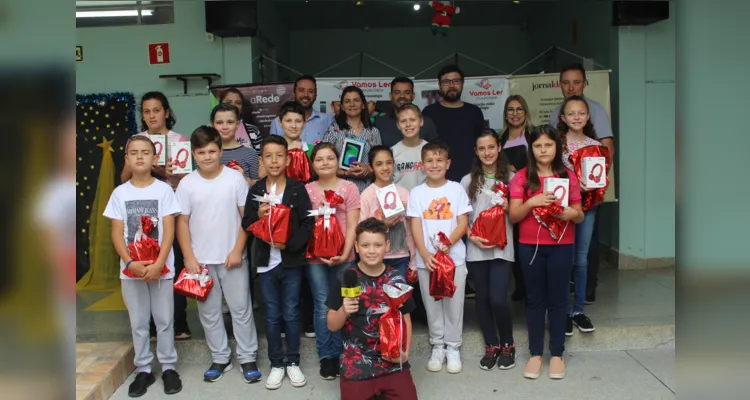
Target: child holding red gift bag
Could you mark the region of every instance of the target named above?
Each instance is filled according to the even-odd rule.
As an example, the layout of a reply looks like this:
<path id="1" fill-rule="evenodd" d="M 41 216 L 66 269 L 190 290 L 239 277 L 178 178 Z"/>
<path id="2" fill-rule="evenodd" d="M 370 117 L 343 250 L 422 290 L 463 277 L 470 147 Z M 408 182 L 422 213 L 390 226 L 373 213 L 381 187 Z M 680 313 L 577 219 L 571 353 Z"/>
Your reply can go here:
<path id="1" fill-rule="evenodd" d="M 281 206 L 288 212 L 286 226 L 276 228 L 286 230 L 287 238 L 282 242 L 266 239 L 274 239 L 274 234 L 253 241 L 254 264 L 258 265 L 259 286 L 263 301 L 268 349 L 271 371 L 266 381 L 267 389 L 279 389 L 286 375 L 294 388 L 306 385 L 306 379 L 300 368 L 300 340 L 301 322 L 299 306 L 301 283 L 306 264 L 305 251 L 308 239 L 312 233 L 313 219 L 307 215 L 311 207 L 309 196 L 302 183 L 287 177 L 285 170 L 289 162 L 287 141 L 280 136 L 271 135 L 263 139 L 261 146 L 261 162 L 268 175 L 251 188 L 247 200 L 242 224 L 245 229 L 259 224 L 268 229 L 267 221 L 273 221 L 274 214 Z M 271 202 L 258 202 L 259 198 L 270 198 Z M 282 330 L 285 334 L 286 353 L 282 339 Z"/>
<path id="2" fill-rule="evenodd" d="M 312 153 L 313 167 L 313 181 L 305 186 L 311 201 L 313 210 L 335 216 L 344 238 L 343 248 L 341 254 L 327 258 L 309 258 L 306 273 L 311 286 L 314 303 L 314 322 L 316 337 L 316 346 L 320 362 L 320 374 L 323 379 L 335 379 L 338 374 L 338 360 L 342 350 L 340 332 L 331 333 L 326 323 L 327 313 L 326 301 L 332 283 L 340 277 L 344 270 L 352 266 L 355 258 L 353 250 L 355 238 L 355 231 L 360 209 L 360 199 L 359 190 L 354 183 L 337 177 L 339 155 L 332 143 L 322 142 L 315 146 Z M 326 207 L 326 201 L 331 199 L 333 195 L 344 200 L 335 207 Z M 311 240 L 319 240 L 314 228 Z M 321 219 L 321 226 L 325 221 L 325 214 L 315 218 Z M 328 240 L 335 233 L 329 233 L 324 239 Z M 326 191 L 333 192 L 326 195 Z"/>
<path id="3" fill-rule="evenodd" d="M 121 271 L 122 296 L 128 310 L 133 340 L 137 374 L 129 389 L 129 395 L 133 397 L 142 396 L 155 381 L 150 365 L 153 359 L 149 341 L 149 321 L 152 315 L 157 329 L 157 357 L 162 366 L 162 375 L 165 393 L 174 394 L 181 391 L 182 383 L 175 369 L 177 354 L 174 344 L 173 314 L 174 305 L 172 280 L 174 276 L 174 256 L 172 250 L 172 243 L 174 239 L 175 217 L 180 211 L 180 206 L 171 187 L 151 176 L 151 168 L 156 165 L 156 149 L 152 141 L 144 136 L 132 136 L 127 143 L 125 161 L 133 177 L 113 191 L 103 215 L 112 220 L 112 242 L 120 258 L 120 269 L 130 271 L 130 275 Z M 148 240 L 158 242 L 159 250 L 156 259 L 138 261 L 133 259 L 128 247 L 135 242 L 137 233 L 146 233 Z M 148 221 L 152 218 L 156 221 L 154 229 L 147 233 L 141 230 L 141 220 L 145 217 Z M 162 274 L 163 268 L 167 268 L 167 274 Z"/>
<path id="4" fill-rule="evenodd" d="M 305 126 L 305 110 L 298 102 L 288 102 L 282 105 L 277 120 L 283 132 L 283 136 L 288 145 L 289 164 L 286 169 L 286 173 L 287 177 L 294 179 L 303 183 L 308 183 L 312 178 L 310 158 L 311 158 L 312 146 L 301 139 Z M 262 165 L 259 173 L 262 178 L 267 174 Z"/>
<path id="5" fill-rule="evenodd" d="M 592 122 L 588 102 L 582 96 L 572 96 L 565 99 L 562 105 L 559 117 L 558 127 L 563 143 L 563 162 L 568 169 L 576 172 L 584 202 L 597 195 L 602 200 L 606 187 L 600 189 L 588 188 L 581 180 L 581 164 L 579 159 L 578 169 L 571 160 L 571 155 L 580 156 L 584 148 L 592 148 L 601 146 Z M 588 268 L 588 255 L 598 209 L 598 204 L 591 204 L 589 209 L 584 208 L 584 221 L 575 226 L 575 253 L 573 265 L 573 273 L 574 295 L 573 302 L 569 308 L 566 329 L 566 336 L 572 336 L 574 324 L 582 333 L 589 333 L 595 330 L 593 323 L 584 313 L 586 295 Z M 603 179 L 607 180 L 607 171 L 603 168 L 599 173 L 603 175 Z M 608 156 L 608 151 L 606 147 L 602 147 Z"/>
<path id="6" fill-rule="evenodd" d="M 509 369 L 515 366 L 516 351 L 514 344 L 512 318 L 507 295 L 510 282 L 512 266 L 515 259 L 514 251 L 513 228 L 508 217 L 509 199 L 507 195 L 510 173 L 507 158 L 500 156 L 502 148 L 498 137 L 490 130 L 485 130 L 475 141 L 475 157 L 470 174 L 464 176 L 461 182 L 471 202 L 473 211 L 469 215 L 469 222 L 472 227 L 468 235 L 466 260 L 469 273 L 473 276 L 476 292 L 476 310 L 486 347 L 485 355 L 480 361 L 480 369 L 491 370 L 496 366 L 501 369 Z M 477 219 L 489 216 L 483 212 L 499 208 L 501 221 L 484 221 L 486 230 L 491 234 L 501 233 L 505 240 L 503 247 L 476 234 L 478 226 Z M 497 186 L 501 186 L 502 190 L 496 191 Z"/>
<path id="7" fill-rule="evenodd" d="M 371 217 L 361 222 L 356 229 L 356 248 L 361 260 L 348 269 L 356 274 L 356 287 L 361 290 L 361 296 L 354 298 L 342 296 L 343 278 L 335 279 L 326 302 L 328 309 L 327 324 L 331 331 L 343 331 L 344 351 L 341 362 L 335 363 L 341 374 L 340 387 L 342 400 L 367 400 L 379 393 L 386 398 L 417 399 L 417 393 L 410 371 L 409 357 L 412 327 L 410 315 L 415 306 L 404 277 L 395 269 L 386 265 L 383 261 L 390 244 L 387 238 L 387 228 L 383 222 Z M 398 326 L 387 318 L 393 317 L 394 311 L 401 314 L 394 317 L 398 320 Z M 395 354 L 383 355 L 383 346 Z M 390 309 L 389 304 L 396 306 L 403 301 L 401 308 Z M 389 334 L 384 338 L 381 333 Z"/>
<path id="8" fill-rule="evenodd" d="M 423 167 L 427 177 L 424 183 L 412 189 L 406 215 L 411 218 L 412 232 L 418 252 L 417 259 L 420 289 L 427 316 L 430 339 L 433 349 L 427 366 L 428 370 L 434 372 L 441 371 L 447 358 L 447 372 L 452 373 L 459 373 L 462 368 L 459 349 L 462 343 L 463 313 L 467 270 L 465 263 L 466 249 L 462 239 L 468 229 L 468 215 L 472 210 L 469 200 L 464 189 L 459 183 L 447 180 L 446 175 L 451 163 L 448 146 L 440 141 L 433 141 L 424 146 L 421 153 Z M 434 255 L 437 251 L 441 251 L 452 259 L 455 264 L 454 282 L 456 289 L 452 298 L 447 298 L 437 301 L 430 296 L 430 274 L 438 266 Z M 433 246 L 430 239 L 440 231 L 448 235 L 451 246 L 443 245 L 440 249 Z"/>
<path id="9" fill-rule="evenodd" d="M 531 357 L 524 368 L 523 377 L 536 380 L 541 374 L 545 331 L 545 319 L 549 318 L 549 348 L 551 355 L 549 370 L 549 378 L 561 379 L 566 375 L 563 357 L 565 337 L 566 309 L 574 250 L 575 231 L 570 223 L 579 223 L 584 219 L 580 203 L 581 199 L 579 185 L 574 173 L 565 168 L 562 159 L 562 141 L 556 130 L 547 124 L 533 130 L 529 136 L 528 166 L 517 172 L 511 181 L 510 222 L 519 224 L 519 243 L 518 255 L 521 261 L 525 280 L 527 324 Z M 569 178 L 569 206 L 565 208 L 559 206 L 560 200 L 551 192 L 543 192 L 544 182 L 548 178 Z M 547 208 L 557 204 L 550 218 L 562 222 L 565 227 L 556 238 L 534 216 L 535 210 Z"/>
<path id="10" fill-rule="evenodd" d="M 241 173 L 251 187 L 258 179 L 259 160 L 258 154 L 255 150 L 240 144 L 236 135 L 237 130 L 241 122 L 239 109 L 232 104 L 220 103 L 211 111 L 211 121 L 212 125 L 220 134 L 222 141 L 222 153 L 220 162 L 228 167 Z"/>

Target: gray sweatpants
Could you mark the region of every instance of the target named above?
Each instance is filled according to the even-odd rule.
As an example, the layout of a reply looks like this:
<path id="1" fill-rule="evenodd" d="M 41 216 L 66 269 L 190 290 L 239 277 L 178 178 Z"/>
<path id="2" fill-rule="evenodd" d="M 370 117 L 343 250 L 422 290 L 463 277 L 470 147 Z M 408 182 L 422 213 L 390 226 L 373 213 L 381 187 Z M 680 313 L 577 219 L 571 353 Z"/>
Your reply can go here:
<path id="1" fill-rule="evenodd" d="M 175 368 L 177 360 L 177 354 L 174 343 L 173 315 L 174 311 L 173 288 L 172 279 L 147 282 L 136 279 L 122 279 L 121 283 L 123 299 L 128 310 L 130 321 L 135 353 L 134 364 L 139 372 L 151 372 L 151 363 L 154 357 L 149 344 L 150 337 L 149 328 L 151 315 L 153 317 L 157 332 L 157 342 L 156 347 L 158 360 L 162 366 L 162 371 Z"/>
<path id="2" fill-rule="evenodd" d="M 230 362 L 231 351 L 229 347 L 227 335 L 223 320 L 222 309 L 222 296 L 225 298 L 232 317 L 233 333 L 237 343 L 236 352 L 239 363 L 253 362 L 257 359 L 258 341 L 256 329 L 253 318 L 249 284 L 249 269 L 247 259 L 243 259 L 242 266 L 228 270 L 223 264 L 213 265 L 208 265 L 209 273 L 214 281 L 214 285 L 205 302 L 197 302 L 200 320 L 204 329 L 207 344 L 212 354 L 212 362 L 223 364 Z"/>
<path id="3" fill-rule="evenodd" d="M 466 279 L 468 272 L 466 265 L 464 264 L 455 267 L 454 282 L 456 286 L 456 290 L 452 298 L 447 298 L 437 301 L 429 295 L 430 272 L 422 267 L 418 271 L 418 276 L 420 288 L 428 322 L 428 331 L 430 338 L 430 343 L 434 346 L 439 346 L 446 345 L 457 348 L 461 346 L 462 342 L 462 334 Z"/>

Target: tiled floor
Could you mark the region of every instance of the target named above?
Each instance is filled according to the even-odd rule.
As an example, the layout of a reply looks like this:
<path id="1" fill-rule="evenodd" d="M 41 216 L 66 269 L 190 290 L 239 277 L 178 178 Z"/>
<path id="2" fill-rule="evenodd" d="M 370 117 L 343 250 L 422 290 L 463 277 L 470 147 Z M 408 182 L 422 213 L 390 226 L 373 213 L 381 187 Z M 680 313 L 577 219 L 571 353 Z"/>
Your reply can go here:
<path id="1" fill-rule="evenodd" d="M 133 362 L 133 347 L 131 342 L 105 342 L 103 343 L 76 343 L 76 400 L 107 400 L 134 369 Z"/>

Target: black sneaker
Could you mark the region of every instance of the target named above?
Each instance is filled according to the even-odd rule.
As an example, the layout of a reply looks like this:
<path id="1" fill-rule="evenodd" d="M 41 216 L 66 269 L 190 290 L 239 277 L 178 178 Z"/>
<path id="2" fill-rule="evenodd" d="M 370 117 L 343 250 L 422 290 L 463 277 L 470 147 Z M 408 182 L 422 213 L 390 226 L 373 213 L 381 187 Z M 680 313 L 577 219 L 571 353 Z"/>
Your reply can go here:
<path id="1" fill-rule="evenodd" d="M 260 381 L 262 376 L 261 372 L 259 370 L 256 362 L 247 362 L 249 363 L 244 363 L 240 365 L 242 371 L 243 377 L 246 383 L 255 383 Z"/>
<path id="2" fill-rule="evenodd" d="M 572 336 L 573 334 L 573 320 L 571 316 L 568 316 L 566 322 L 566 327 L 565 336 Z"/>
<path id="3" fill-rule="evenodd" d="M 336 358 L 325 358 L 320 361 L 320 374 L 323 379 L 328 380 L 332 380 L 336 378 L 339 374 L 339 370 L 338 361 Z"/>
<path id="4" fill-rule="evenodd" d="M 316 335 L 313 323 L 305 323 L 304 330 L 304 336 L 308 338 L 316 338 Z"/>
<path id="5" fill-rule="evenodd" d="M 182 383 L 179 375 L 174 369 L 170 369 L 162 372 L 162 377 L 164 386 L 164 390 L 165 394 L 170 395 L 179 393 L 182 389 Z"/>
<path id="6" fill-rule="evenodd" d="M 216 382 L 222 378 L 224 373 L 229 371 L 232 369 L 232 365 L 231 361 L 225 364 L 212 363 L 208 370 L 204 374 L 204 381 L 209 382 Z"/>
<path id="7" fill-rule="evenodd" d="M 596 301 L 596 293 L 594 292 L 587 294 L 585 298 L 585 304 L 587 305 L 591 305 L 595 303 Z"/>
<path id="8" fill-rule="evenodd" d="M 140 397 L 144 395 L 147 391 L 148 387 L 155 383 L 155 378 L 152 373 L 144 372 L 139 372 L 136 376 L 133 382 L 130 384 L 128 392 L 129 397 Z"/>
<path id="9" fill-rule="evenodd" d="M 504 370 L 510 369 L 515 366 L 516 354 L 515 346 L 506 344 L 501 347 L 500 355 L 497 362 L 498 368 Z"/>
<path id="10" fill-rule="evenodd" d="M 473 286 L 473 282 L 467 282 L 466 286 L 465 287 L 465 298 L 476 298 L 476 292 Z"/>
<path id="11" fill-rule="evenodd" d="M 500 352 L 500 346 L 486 345 L 486 349 L 484 357 L 480 361 L 480 367 L 482 370 L 489 371 L 494 369 L 497 363 Z"/>
<path id="12" fill-rule="evenodd" d="M 595 331 L 595 329 L 590 319 L 584 314 L 577 314 L 572 317 L 573 325 L 574 323 L 578 327 L 579 331 L 586 333 Z"/>

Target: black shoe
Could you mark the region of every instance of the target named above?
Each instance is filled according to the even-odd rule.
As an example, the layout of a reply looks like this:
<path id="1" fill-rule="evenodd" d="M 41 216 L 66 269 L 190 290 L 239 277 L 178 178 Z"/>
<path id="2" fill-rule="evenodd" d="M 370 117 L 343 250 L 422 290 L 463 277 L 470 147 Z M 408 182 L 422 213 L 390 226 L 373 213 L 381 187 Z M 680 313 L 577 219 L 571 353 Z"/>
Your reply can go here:
<path id="1" fill-rule="evenodd" d="M 145 372 L 139 372 L 136 376 L 133 382 L 130 384 L 128 392 L 129 397 L 140 397 L 144 395 L 147 391 L 148 387 L 155 383 L 155 378 L 153 374 Z"/>
<path id="2" fill-rule="evenodd" d="M 577 314 L 572 317 L 573 324 L 575 324 L 581 332 L 587 333 L 589 332 L 593 332 L 595 329 L 590 319 L 584 314 Z"/>
<path id="3" fill-rule="evenodd" d="M 486 349 L 484 357 L 480 361 L 480 367 L 482 370 L 489 371 L 494 369 L 497 363 L 500 352 L 500 346 L 486 345 Z"/>
<path id="4" fill-rule="evenodd" d="M 328 380 L 332 380 L 336 378 L 339 374 L 339 369 L 338 360 L 335 358 L 325 358 L 320 361 L 320 374 L 323 379 Z"/>
<path id="5" fill-rule="evenodd" d="M 313 323 L 306 323 L 304 327 L 304 336 L 308 338 L 316 338 L 316 335 Z"/>
<path id="6" fill-rule="evenodd" d="M 565 336 L 572 336 L 573 334 L 573 321 L 572 317 L 568 316 L 566 322 L 566 327 Z"/>
<path id="7" fill-rule="evenodd" d="M 476 297 L 476 293 L 474 288 L 473 287 L 473 283 L 468 283 L 468 281 L 465 287 L 465 298 L 474 298 Z"/>
<path id="8" fill-rule="evenodd" d="M 587 294 L 585 298 L 585 304 L 587 305 L 591 305 L 595 303 L 596 301 L 596 293 L 594 292 Z"/>
<path id="9" fill-rule="evenodd" d="M 170 369 L 162 372 L 162 377 L 164 386 L 164 390 L 165 394 L 170 395 L 179 393 L 182 389 L 182 383 L 179 375 L 174 369 Z"/>
<path id="10" fill-rule="evenodd" d="M 232 369 L 232 365 L 231 361 L 225 364 L 212 363 L 208 370 L 204 374 L 204 381 L 209 382 L 216 382 L 222 378 L 224 373 Z"/>
<path id="11" fill-rule="evenodd" d="M 255 383 L 260 381 L 262 376 L 261 372 L 259 370 L 256 362 L 247 362 L 249 363 L 244 363 L 240 365 L 242 371 L 243 377 L 246 383 Z"/>
<path id="12" fill-rule="evenodd" d="M 500 355 L 497 364 L 499 369 L 505 370 L 513 368 L 515 366 L 516 354 L 515 346 L 506 344 L 501 347 Z"/>

